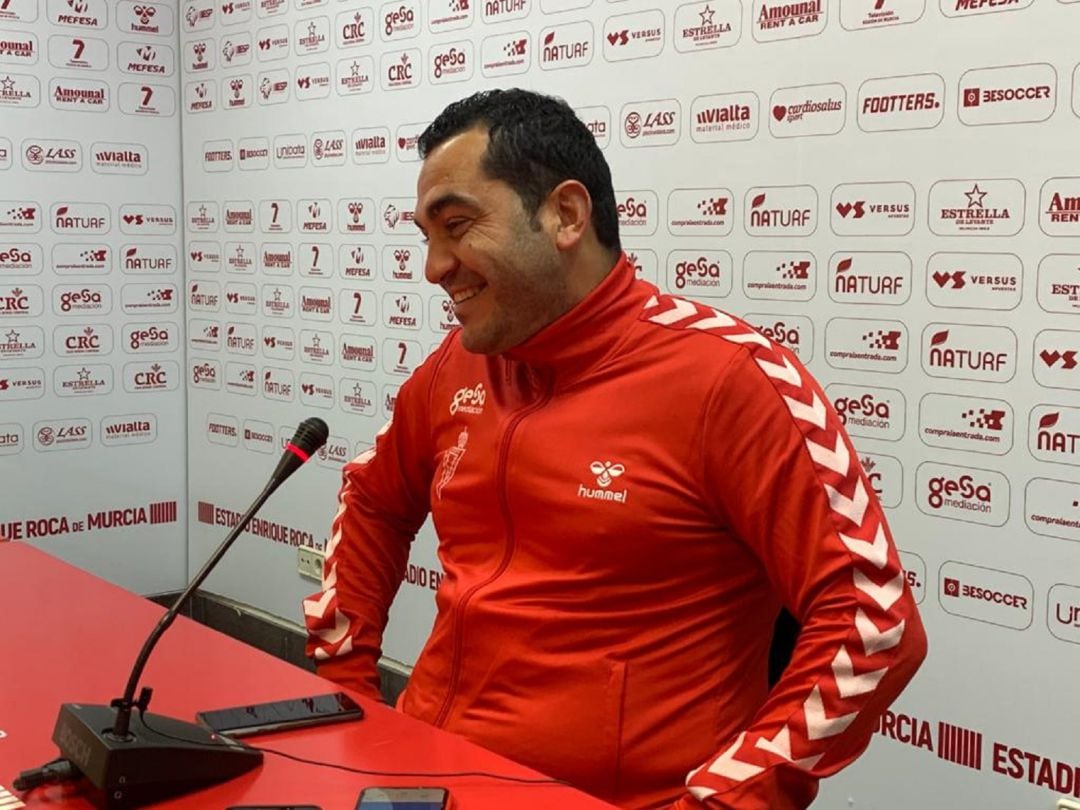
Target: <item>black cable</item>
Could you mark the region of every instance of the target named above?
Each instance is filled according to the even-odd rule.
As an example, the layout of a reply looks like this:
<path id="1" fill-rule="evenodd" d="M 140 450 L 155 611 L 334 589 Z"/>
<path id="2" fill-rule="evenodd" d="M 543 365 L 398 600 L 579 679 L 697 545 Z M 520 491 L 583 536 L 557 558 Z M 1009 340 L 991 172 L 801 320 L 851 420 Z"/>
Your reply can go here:
<path id="1" fill-rule="evenodd" d="M 14 788 L 22 792 L 26 792 L 45 784 L 53 784 L 75 779 L 81 776 L 81 772 L 68 760 L 62 757 L 53 760 L 40 767 L 21 772 L 12 783 Z"/>
<path id="2" fill-rule="evenodd" d="M 569 783 L 560 780 L 548 778 L 542 779 L 533 779 L 509 776 L 480 771 L 454 772 L 420 772 L 384 771 L 357 768 L 340 764 L 309 759 L 269 748 L 250 744 L 240 740 L 240 743 L 251 749 L 289 759 L 300 763 L 339 770 L 362 775 L 417 778 L 441 778 L 480 777 L 527 785 L 546 785 L 570 787 Z M 166 738 L 190 744 L 217 747 L 217 744 L 180 737 L 158 730 L 146 722 L 144 711 L 139 711 L 140 722 L 152 732 Z"/>

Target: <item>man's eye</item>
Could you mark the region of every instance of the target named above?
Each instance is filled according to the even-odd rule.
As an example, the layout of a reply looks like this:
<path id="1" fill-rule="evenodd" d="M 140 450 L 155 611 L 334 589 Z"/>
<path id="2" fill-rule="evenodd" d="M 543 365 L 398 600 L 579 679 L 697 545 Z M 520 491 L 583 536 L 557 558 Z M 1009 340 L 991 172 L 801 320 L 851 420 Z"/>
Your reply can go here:
<path id="1" fill-rule="evenodd" d="M 453 219 L 446 222 L 445 229 L 452 235 L 458 235 L 463 230 L 463 226 L 466 224 L 467 220 L 463 219 Z"/>

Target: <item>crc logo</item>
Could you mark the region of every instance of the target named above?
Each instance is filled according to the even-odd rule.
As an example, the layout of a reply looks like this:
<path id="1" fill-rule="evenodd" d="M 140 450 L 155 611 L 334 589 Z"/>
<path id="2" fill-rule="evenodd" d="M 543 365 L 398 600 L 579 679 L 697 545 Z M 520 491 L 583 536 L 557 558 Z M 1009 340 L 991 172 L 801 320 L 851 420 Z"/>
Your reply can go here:
<path id="1" fill-rule="evenodd" d="M 101 338 L 92 326 L 87 326 L 80 333 L 67 335 L 64 340 L 64 347 L 68 353 L 96 353 L 101 350 Z"/>
<path id="2" fill-rule="evenodd" d="M 459 412 L 477 415 L 481 414 L 486 400 L 486 390 L 481 382 L 472 387 L 464 387 L 455 392 L 449 407 L 450 416 Z"/>

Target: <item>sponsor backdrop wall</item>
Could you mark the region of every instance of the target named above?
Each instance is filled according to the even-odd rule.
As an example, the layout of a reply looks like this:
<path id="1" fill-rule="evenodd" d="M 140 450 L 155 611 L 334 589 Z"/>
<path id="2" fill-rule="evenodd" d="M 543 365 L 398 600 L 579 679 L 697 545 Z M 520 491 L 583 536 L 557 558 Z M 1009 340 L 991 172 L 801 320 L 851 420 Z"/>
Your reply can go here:
<path id="1" fill-rule="evenodd" d="M 316 588 L 296 575 L 296 546 L 325 544 L 342 463 L 367 447 L 392 412 L 399 384 L 455 323 L 445 297 L 422 281 L 423 249 L 413 222 L 417 135 L 447 102 L 480 88 L 519 85 L 562 95 L 578 109 L 613 165 L 624 241 L 644 279 L 740 315 L 797 352 L 826 387 L 889 514 L 932 639 L 923 673 L 887 716 L 866 758 L 824 788 L 821 807 L 1051 807 L 1055 791 L 1080 797 L 1080 766 L 1070 714 L 1080 632 L 1080 329 L 1080 185 L 1074 151 L 1080 131 L 1080 83 L 1075 45 L 1080 5 L 1048 0 L 716 0 L 678 4 L 644 0 L 407 0 L 382 4 L 320 0 L 191 0 L 179 10 L 184 153 L 192 555 L 196 567 L 261 484 L 283 438 L 308 414 L 322 415 L 332 427 L 327 451 L 284 489 L 210 582 L 219 591 L 298 622 L 300 599 Z M 417 543 L 385 643 L 388 657 L 413 662 L 430 626 L 439 570 L 429 530 Z"/>
<path id="2" fill-rule="evenodd" d="M 98 0 L 0 0 L 0 479 L 0 537 L 30 542 L 118 583 L 143 592 L 173 590 L 184 582 L 187 550 L 184 499 L 186 485 L 181 290 L 180 174 L 176 13 L 172 5 Z"/>

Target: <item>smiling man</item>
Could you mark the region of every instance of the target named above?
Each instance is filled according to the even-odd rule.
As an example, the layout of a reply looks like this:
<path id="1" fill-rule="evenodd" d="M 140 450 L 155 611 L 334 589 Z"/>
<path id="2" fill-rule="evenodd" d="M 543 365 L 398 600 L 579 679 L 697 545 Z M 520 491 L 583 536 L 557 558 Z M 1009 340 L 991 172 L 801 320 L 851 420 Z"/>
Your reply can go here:
<path id="1" fill-rule="evenodd" d="M 438 589 L 436 622 L 399 703 L 400 709 L 626 808 L 777 810 L 807 807 L 820 779 L 847 765 L 865 748 L 878 717 L 911 678 L 925 654 L 925 635 L 884 517 L 837 416 L 819 387 L 794 356 L 731 315 L 665 294 L 639 279 L 621 249 L 610 172 L 591 134 L 564 102 L 521 90 L 493 90 L 451 104 L 421 136 L 416 220 L 428 241 L 426 276 L 450 295 L 460 326 L 401 388 L 393 419 L 372 448 L 346 466 L 321 591 L 304 602 L 309 646 L 321 674 L 378 697 L 377 662 L 388 611 L 404 575 L 411 541 L 430 511 L 445 575 Z M 790 664 L 770 691 L 767 678 L 769 638 L 781 606 L 803 625 Z"/>

